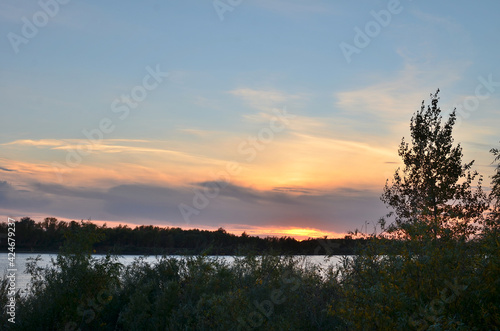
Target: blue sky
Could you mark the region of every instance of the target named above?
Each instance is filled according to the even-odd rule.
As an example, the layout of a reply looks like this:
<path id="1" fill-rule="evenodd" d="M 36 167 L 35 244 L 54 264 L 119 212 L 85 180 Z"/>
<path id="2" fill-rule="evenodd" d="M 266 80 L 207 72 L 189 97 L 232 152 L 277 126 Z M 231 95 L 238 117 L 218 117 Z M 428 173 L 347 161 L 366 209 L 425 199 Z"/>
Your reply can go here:
<path id="1" fill-rule="evenodd" d="M 31 216 L 38 220 L 51 215 L 62 219 L 93 219 L 98 221 L 208 228 L 224 227 L 232 231 L 259 234 L 286 234 L 303 233 L 336 235 L 363 225 L 365 220 L 376 220 L 387 211 L 379 199 L 384 184 L 398 165 L 397 147 L 403 136 L 409 137 L 409 120 L 422 101 L 440 87 L 440 104 L 445 115 L 457 105 L 460 109 L 454 137 L 464 147 L 464 161 L 476 159 L 476 169 L 486 176 L 492 174 L 490 148 L 498 147 L 500 91 L 498 2 L 373 1 L 369 2 L 256 0 L 228 1 L 37 1 L 4 0 L 0 5 L 0 106 L 2 119 L 0 123 L 0 214 L 13 217 Z M 229 184 L 196 208 L 193 204 L 197 192 L 206 188 L 231 161 L 242 169 L 229 177 Z M 179 208 L 183 204 L 199 211 L 186 220 Z M 346 57 L 340 45 L 362 46 Z M 91 140 L 83 133 L 101 130 L 102 138 Z M 31 24 L 38 22 L 37 33 L 27 34 L 26 20 Z M 135 91 L 141 102 L 121 98 Z M 128 106 L 127 116 L 115 111 L 117 106 Z M 161 73 L 157 81 L 148 76 L 153 70 Z M 155 87 L 145 91 L 144 80 Z M 107 130 L 98 128 L 103 119 Z M 279 121 L 284 112 L 290 117 Z"/>

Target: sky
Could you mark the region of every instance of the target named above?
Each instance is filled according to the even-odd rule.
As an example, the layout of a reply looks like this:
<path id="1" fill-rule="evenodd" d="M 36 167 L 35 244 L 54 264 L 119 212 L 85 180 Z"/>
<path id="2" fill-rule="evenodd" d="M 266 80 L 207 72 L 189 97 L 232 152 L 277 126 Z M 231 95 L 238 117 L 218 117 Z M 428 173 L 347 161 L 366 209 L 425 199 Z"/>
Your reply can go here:
<path id="1" fill-rule="evenodd" d="M 2 0 L 0 10 L 0 218 L 29 216 L 38 221 L 50 216 L 63 220 L 90 220 L 112 226 L 152 224 L 162 226 L 207 229 L 225 228 L 229 232 L 263 236 L 338 237 L 361 227 L 371 232 L 376 221 L 390 210 L 379 200 L 385 183 L 402 164 L 397 152 L 402 137 L 410 138 L 409 125 L 413 113 L 439 88 L 444 119 L 456 107 L 455 141 L 463 147 L 464 161 L 476 160 L 474 169 L 484 175 L 486 190 L 494 168 L 489 150 L 500 145 L 499 1 L 373 1 L 361 2 L 300 0 L 146 0 L 142 1 L 52 0 Z"/>

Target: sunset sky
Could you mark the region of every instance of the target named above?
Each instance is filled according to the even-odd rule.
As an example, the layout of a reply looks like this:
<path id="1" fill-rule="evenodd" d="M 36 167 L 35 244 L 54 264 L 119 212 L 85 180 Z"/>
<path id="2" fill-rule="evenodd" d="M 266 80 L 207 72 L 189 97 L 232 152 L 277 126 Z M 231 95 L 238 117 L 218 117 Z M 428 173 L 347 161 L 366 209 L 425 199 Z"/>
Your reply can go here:
<path id="1" fill-rule="evenodd" d="M 334 238 L 369 223 L 368 229 L 388 211 L 379 199 L 386 181 L 401 164 L 396 150 L 403 136 L 409 138 L 409 121 L 423 100 L 429 102 L 429 94 L 440 88 L 440 104 L 445 116 L 456 106 L 458 119 L 453 138 L 464 148 L 464 161 L 476 160 L 475 169 L 484 175 L 488 187 L 493 169 L 490 149 L 500 145 L 499 1 L 372 1 L 368 2 L 275 0 L 173 0 L 159 1 L 5 0 L 0 3 L 0 218 L 29 216 L 38 221 L 48 216 L 64 220 L 90 220 L 118 224 L 149 224 L 187 228 L 216 229 L 220 227 L 237 234 L 292 236 L 300 239 L 327 235 Z"/>

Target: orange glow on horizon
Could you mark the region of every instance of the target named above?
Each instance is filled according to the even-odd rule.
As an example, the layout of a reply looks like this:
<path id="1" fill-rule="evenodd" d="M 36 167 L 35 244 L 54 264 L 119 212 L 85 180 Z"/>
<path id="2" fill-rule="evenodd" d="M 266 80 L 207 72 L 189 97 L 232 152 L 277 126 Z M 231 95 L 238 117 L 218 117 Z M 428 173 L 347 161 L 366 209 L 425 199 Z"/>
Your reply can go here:
<path id="1" fill-rule="evenodd" d="M 244 232 L 249 236 L 268 237 L 282 237 L 289 236 L 299 241 L 306 240 L 309 238 L 322 238 L 326 236 L 331 239 L 336 238 L 342 238 L 348 233 L 343 233 L 328 231 L 324 231 L 319 229 L 309 228 L 299 228 L 295 227 L 291 228 L 273 228 L 237 225 L 219 226 L 224 229 L 229 233 L 239 236 Z M 184 230 L 190 230 L 195 229 L 212 231 L 216 231 L 219 227 L 195 226 L 189 228 L 176 225 L 152 224 L 139 224 L 124 222 L 111 221 L 91 220 L 91 222 L 101 226 L 105 223 L 107 227 L 127 226 L 132 229 L 136 227 L 145 226 L 156 226 L 162 228 L 180 228 Z"/>
<path id="2" fill-rule="evenodd" d="M 193 224 L 192 226 L 188 227 L 178 225 L 164 224 L 141 224 L 119 221 L 91 220 L 86 220 L 68 219 L 63 217 L 51 216 L 56 218 L 60 221 L 70 222 L 74 221 L 78 222 L 83 221 L 85 222 L 89 221 L 99 226 L 106 224 L 106 227 L 111 228 L 120 226 L 126 226 L 132 229 L 142 226 L 153 226 L 163 228 L 180 228 L 184 230 L 190 230 L 194 229 L 212 231 L 222 228 L 229 233 L 239 236 L 244 232 L 250 236 L 255 236 L 263 238 L 268 237 L 291 237 L 299 241 L 306 240 L 310 238 L 314 239 L 321 238 L 326 236 L 331 239 L 338 238 L 343 238 L 348 234 L 339 232 L 325 231 L 315 228 L 281 227 L 262 227 L 249 225 L 231 224 L 221 224 L 221 226 L 213 227 Z M 39 215 L 30 215 L 37 223 L 43 221 L 47 216 Z M 12 214 L 7 210 L 0 210 L 0 217 L 7 218 L 7 215 Z M 22 217 L 15 217 L 16 220 L 20 220 Z"/>
<path id="3" fill-rule="evenodd" d="M 305 240 L 309 238 L 322 238 L 326 236 L 329 238 L 342 238 L 348 233 L 340 233 L 311 228 L 300 228 L 295 227 L 291 228 L 262 228 L 252 229 L 245 231 L 248 235 L 263 237 L 281 237 L 288 236 L 294 238 L 299 241 Z"/>

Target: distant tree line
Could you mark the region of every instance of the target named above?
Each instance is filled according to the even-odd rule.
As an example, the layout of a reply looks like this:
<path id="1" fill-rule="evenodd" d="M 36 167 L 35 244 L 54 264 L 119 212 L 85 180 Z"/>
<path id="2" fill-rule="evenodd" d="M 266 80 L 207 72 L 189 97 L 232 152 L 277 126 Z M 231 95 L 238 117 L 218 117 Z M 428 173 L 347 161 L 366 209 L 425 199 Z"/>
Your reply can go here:
<path id="1" fill-rule="evenodd" d="M 361 238 L 354 239 L 349 235 L 341 239 L 311 238 L 303 241 L 299 241 L 289 236 L 260 238 L 256 236 L 249 236 L 244 232 L 239 236 L 229 233 L 223 228 L 213 231 L 194 229 L 184 230 L 177 227 L 163 227 L 148 225 L 143 225 L 132 228 L 126 225 L 120 225 L 116 227 L 99 226 L 89 221 L 60 221 L 52 217 L 47 217 L 42 222 L 37 222 L 29 217 L 24 217 L 15 223 L 16 233 L 16 252 L 58 252 L 64 241 L 79 232 L 95 233 L 97 237 L 96 243 L 92 246 L 96 253 L 137 254 L 197 254 L 220 255 L 244 255 L 250 253 L 258 254 L 265 252 L 273 252 L 283 254 L 308 255 L 354 254 L 356 247 L 363 244 L 365 240 Z M 4 221 L 0 226 L 0 233 L 7 233 L 7 225 Z M 5 238 L 0 238 L 0 248 L 7 248 L 7 243 Z"/>

